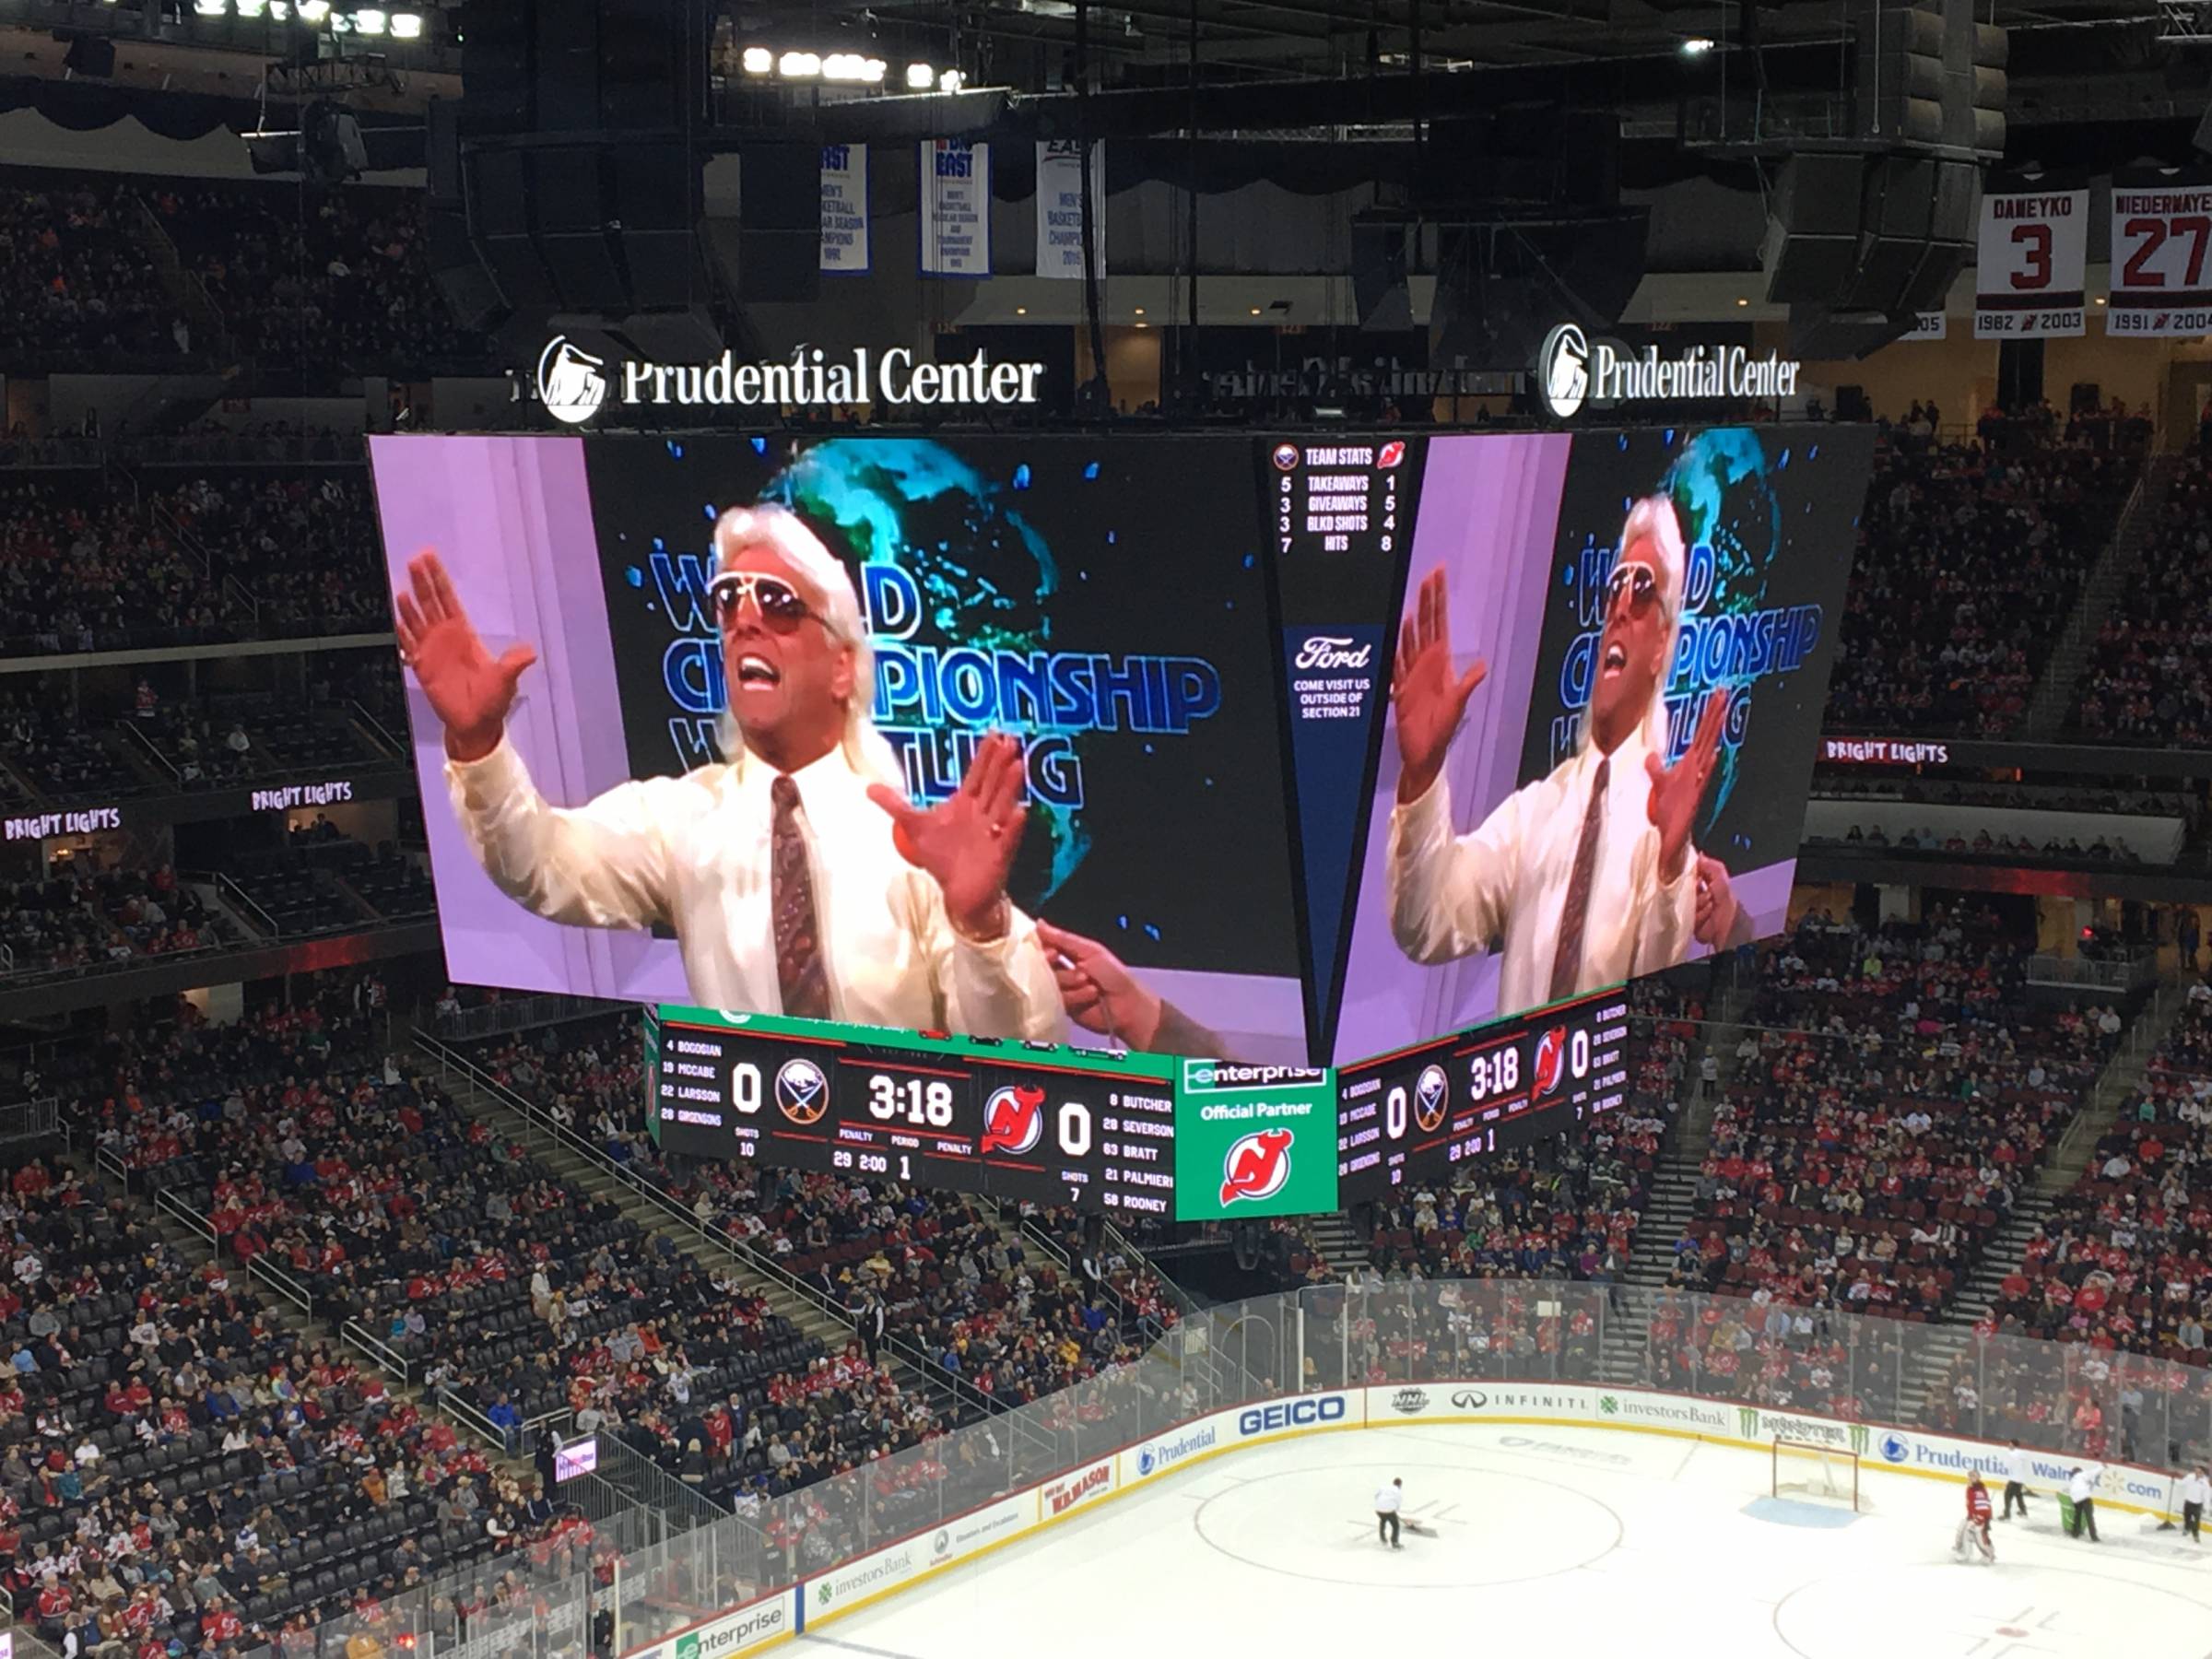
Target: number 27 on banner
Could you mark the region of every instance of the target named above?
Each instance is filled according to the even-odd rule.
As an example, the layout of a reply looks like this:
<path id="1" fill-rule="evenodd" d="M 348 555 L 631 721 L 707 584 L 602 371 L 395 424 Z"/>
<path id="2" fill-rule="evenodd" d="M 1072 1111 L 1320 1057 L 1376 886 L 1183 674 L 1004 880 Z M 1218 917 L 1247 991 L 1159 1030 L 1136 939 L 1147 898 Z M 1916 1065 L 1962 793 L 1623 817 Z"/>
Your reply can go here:
<path id="1" fill-rule="evenodd" d="M 2124 189 L 2116 185 L 2112 194 L 2112 283 L 2106 331 L 2112 335 L 2202 335 L 2212 326 L 2212 188 Z"/>

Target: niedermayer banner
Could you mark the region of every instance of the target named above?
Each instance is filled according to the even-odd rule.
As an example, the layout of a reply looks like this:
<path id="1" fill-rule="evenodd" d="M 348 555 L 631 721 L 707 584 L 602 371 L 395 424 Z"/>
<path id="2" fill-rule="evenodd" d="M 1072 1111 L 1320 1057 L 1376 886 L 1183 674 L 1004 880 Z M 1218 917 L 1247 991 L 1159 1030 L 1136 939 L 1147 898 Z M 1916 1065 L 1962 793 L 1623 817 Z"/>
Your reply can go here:
<path id="1" fill-rule="evenodd" d="M 924 276 L 982 278 L 991 274 L 989 144 L 941 138 L 920 142 L 920 269 Z"/>
<path id="2" fill-rule="evenodd" d="M 820 271 L 830 274 L 865 275 L 870 269 L 867 146 L 862 145 L 825 145 L 820 151 Z"/>
<path id="3" fill-rule="evenodd" d="M 1036 273 L 1041 278 L 1082 279 L 1086 275 L 1082 230 L 1083 146 L 1073 140 L 1038 141 L 1036 147 Z M 1091 147 L 1092 241 L 1097 276 L 1106 276 L 1104 146 Z"/>

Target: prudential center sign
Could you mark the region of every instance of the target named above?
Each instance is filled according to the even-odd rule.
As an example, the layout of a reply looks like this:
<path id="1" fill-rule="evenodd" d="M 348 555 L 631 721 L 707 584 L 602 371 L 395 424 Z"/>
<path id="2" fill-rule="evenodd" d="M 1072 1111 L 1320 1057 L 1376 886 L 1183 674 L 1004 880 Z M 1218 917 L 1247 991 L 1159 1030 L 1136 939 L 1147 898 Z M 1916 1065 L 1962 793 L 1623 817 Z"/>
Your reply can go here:
<path id="1" fill-rule="evenodd" d="M 590 353 L 565 335 L 557 335 L 542 350 L 535 377 L 538 399 L 555 419 L 575 427 L 588 424 L 610 403 L 618 406 L 773 411 L 787 407 L 830 407 L 865 404 L 900 407 L 979 408 L 1035 406 L 1045 365 L 1027 362 L 992 362 L 981 348 L 970 361 L 920 362 L 903 347 L 875 353 L 863 347 L 843 357 L 803 346 L 786 361 L 739 362 L 726 350 L 710 363 L 676 365 Z"/>
<path id="2" fill-rule="evenodd" d="M 1588 404 L 1594 405 L 1784 398 L 1795 394 L 1801 364 L 1771 352 L 1759 358 L 1739 345 L 1711 348 L 1700 345 L 1675 358 L 1662 358 L 1655 347 L 1632 354 L 1602 338 L 1593 343 L 1580 325 L 1565 323 L 1551 329 L 1540 348 L 1534 373 L 1535 388 L 1546 408 L 1558 419 L 1570 419 Z"/>

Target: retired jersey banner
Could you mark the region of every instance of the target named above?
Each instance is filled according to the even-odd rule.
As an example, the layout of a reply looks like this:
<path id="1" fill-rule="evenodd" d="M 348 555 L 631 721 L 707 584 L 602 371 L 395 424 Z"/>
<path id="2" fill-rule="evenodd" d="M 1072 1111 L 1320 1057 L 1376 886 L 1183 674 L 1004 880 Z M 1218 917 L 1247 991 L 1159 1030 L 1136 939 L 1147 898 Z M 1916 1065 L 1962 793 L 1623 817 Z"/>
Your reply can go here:
<path id="1" fill-rule="evenodd" d="M 1984 188 L 1978 243 L 1975 312 L 1976 339 L 2074 337 L 2083 335 L 2088 191 Z"/>
<path id="2" fill-rule="evenodd" d="M 865 275 L 870 269 L 867 147 L 864 145 L 825 145 L 820 151 L 820 269 L 823 273 Z"/>
<path id="3" fill-rule="evenodd" d="M 957 139 L 923 140 L 920 146 L 920 201 L 921 271 L 925 276 L 982 278 L 991 275 L 989 145 Z"/>
<path id="4" fill-rule="evenodd" d="M 1940 311 L 1915 313 L 1913 325 L 1902 338 L 1908 340 L 1936 342 L 1947 338 L 1947 314 Z"/>
<path id="5" fill-rule="evenodd" d="M 2189 182 L 2186 176 L 2159 176 L 2150 184 L 2136 187 L 2120 175 L 2114 178 L 2112 194 L 2110 289 L 2106 331 L 2111 335 L 2198 336 L 2212 331 L 2212 181 Z"/>
<path id="6" fill-rule="evenodd" d="M 1036 147 L 1036 273 L 1040 277 L 1082 279 L 1086 276 L 1082 228 L 1083 145 L 1072 140 L 1038 141 Z M 1103 145 L 1093 145 L 1090 157 L 1094 260 L 1098 276 L 1106 276 L 1104 159 Z"/>

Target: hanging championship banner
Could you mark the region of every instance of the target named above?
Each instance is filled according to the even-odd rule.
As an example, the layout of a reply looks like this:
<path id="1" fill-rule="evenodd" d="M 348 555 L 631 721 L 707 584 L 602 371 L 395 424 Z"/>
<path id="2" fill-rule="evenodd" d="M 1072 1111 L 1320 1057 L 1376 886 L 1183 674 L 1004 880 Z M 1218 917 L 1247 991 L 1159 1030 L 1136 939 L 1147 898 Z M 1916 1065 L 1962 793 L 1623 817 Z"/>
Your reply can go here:
<path id="1" fill-rule="evenodd" d="M 1947 314 L 1940 311 L 1915 313 L 1913 327 L 1902 337 L 1907 340 L 1923 341 L 1940 341 L 1947 338 Z"/>
<path id="2" fill-rule="evenodd" d="M 1082 279 L 1086 274 L 1082 233 L 1082 145 L 1071 140 L 1039 141 L 1036 146 L 1036 274 L 1041 277 Z M 1090 167 L 1093 210 L 1094 261 L 1099 276 L 1106 275 L 1104 145 L 1091 146 Z"/>
<path id="3" fill-rule="evenodd" d="M 2082 335 L 2088 194 L 2087 190 L 1984 189 L 1978 241 L 1975 312 L 1976 339 L 2071 337 Z"/>
<path id="4" fill-rule="evenodd" d="M 820 270 L 825 273 L 864 275 L 870 270 L 867 148 L 865 145 L 824 145 L 820 153 Z"/>
<path id="5" fill-rule="evenodd" d="M 2106 326 L 2107 335 L 2198 336 L 2212 331 L 2212 183 L 2190 183 L 2184 176 L 2159 178 L 2154 184 L 2140 187 L 2124 182 L 2124 174 L 2114 178 L 2112 194 L 2110 289 Z"/>
<path id="6" fill-rule="evenodd" d="M 955 139 L 923 140 L 920 146 L 920 256 L 923 276 L 982 278 L 991 275 L 989 145 Z"/>

